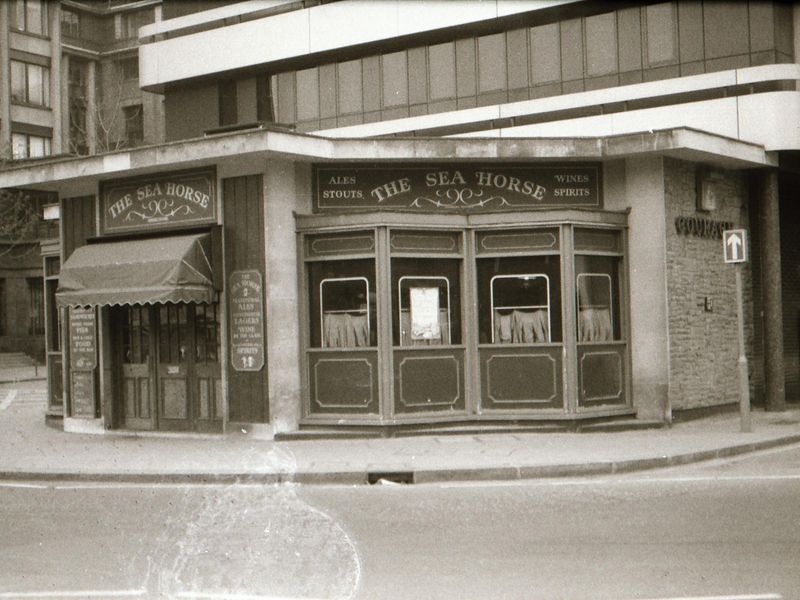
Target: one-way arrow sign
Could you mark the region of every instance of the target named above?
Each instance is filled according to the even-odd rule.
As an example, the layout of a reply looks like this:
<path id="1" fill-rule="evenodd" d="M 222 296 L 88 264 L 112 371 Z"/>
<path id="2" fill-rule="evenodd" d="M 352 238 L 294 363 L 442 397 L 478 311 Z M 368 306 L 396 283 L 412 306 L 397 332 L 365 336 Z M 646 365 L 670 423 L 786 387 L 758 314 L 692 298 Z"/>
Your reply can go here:
<path id="1" fill-rule="evenodd" d="M 747 262 L 747 242 L 745 229 L 736 229 L 732 230 L 725 230 L 723 233 L 723 241 L 724 259 L 725 263 L 740 263 Z"/>

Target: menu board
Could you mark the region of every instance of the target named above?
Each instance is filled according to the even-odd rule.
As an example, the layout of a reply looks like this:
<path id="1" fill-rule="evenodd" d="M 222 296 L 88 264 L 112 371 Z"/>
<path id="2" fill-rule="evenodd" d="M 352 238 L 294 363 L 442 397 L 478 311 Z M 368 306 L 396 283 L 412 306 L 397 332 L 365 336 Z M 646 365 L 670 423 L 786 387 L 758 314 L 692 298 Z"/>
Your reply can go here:
<path id="1" fill-rule="evenodd" d="M 72 417 L 86 417 L 91 418 L 95 417 L 95 398 L 94 375 L 93 371 L 73 371 L 71 375 L 72 379 L 71 394 Z"/>
<path id="2" fill-rule="evenodd" d="M 231 343 L 232 347 L 231 360 L 234 369 L 238 371 L 258 371 L 263 368 L 265 359 L 264 344 L 263 300 L 263 286 L 260 272 L 253 270 L 234 271 L 230 278 L 230 295 Z"/>
<path id="3" fill-rule="evenodd" d="M 70 347 L 71 369 L 76 370 L 93 370 L 97 365 L 96 328 L 95 308 L 78 308 L 72 307 L 69 314 L 70 332 Z"/>

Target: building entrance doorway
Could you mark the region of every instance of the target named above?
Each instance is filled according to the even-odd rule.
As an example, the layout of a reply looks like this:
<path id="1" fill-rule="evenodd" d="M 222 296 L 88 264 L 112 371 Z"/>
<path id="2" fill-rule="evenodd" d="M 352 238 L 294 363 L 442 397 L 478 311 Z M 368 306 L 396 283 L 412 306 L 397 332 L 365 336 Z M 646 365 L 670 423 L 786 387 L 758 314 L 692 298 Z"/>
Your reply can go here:
<path id="1" fill-rule="evenodd" d="M 223 398 L 221 382 L 219 312 L 217 304 L 171 303 L 149 306 L 137 305 L 111 308 L 111 323 L 114 340 L 117 368 L 119 425 L 126 429 L 211 432 L 222 432 Z"/>

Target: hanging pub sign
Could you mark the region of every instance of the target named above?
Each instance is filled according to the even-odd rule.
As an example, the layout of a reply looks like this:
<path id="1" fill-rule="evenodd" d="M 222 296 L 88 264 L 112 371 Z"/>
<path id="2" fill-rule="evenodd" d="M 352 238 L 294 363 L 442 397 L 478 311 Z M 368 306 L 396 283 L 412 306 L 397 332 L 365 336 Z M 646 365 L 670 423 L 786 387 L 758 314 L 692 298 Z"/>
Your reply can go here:
<path id="1" fill-rule="evenodd" d="M 127 232 L 153 228 L 212 223 L 216 222 L 216 179 L 213 169 L 151 176 L 105 183 L 101 187 L 101 218 L 104 233 Z"/>
<path id="2" fill-rule="evenodd" d="M 361 165 L 328 167 L 319 165 L 316 169 L 315 211 L 328 211 L 366 209 L 399 209 L 425 211 L 468 211 L 523 210 L 537 208 L 601 207 L 600 169 L 598 165 L 583 164 L 554 166 L 512 166 L 476 163 L 454 165 L 377 167 Z"/>
<path id="3" fill-rule="evenodd" d="M 265 359 L 264 346 L 263 289 L 261 274 L 256 270 L 242 270 L 233 272 L 230 277 L 230 284 L 229 289 L 231 329 L 230 335 L 231 343 L 231 361 L 234 368 L 238 371 L 258 371 L 262 369 Z"/>

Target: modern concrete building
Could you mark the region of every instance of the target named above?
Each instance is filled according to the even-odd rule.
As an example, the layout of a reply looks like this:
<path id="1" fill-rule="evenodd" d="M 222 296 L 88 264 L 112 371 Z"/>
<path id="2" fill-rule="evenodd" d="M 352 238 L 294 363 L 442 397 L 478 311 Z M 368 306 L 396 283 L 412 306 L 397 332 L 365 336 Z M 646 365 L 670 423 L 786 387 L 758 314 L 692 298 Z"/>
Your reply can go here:
<path id="1" fill-rule="evenodd" d="M 165 143 L 21 166 L 0 174 L 1 185 L 58 193 L 61 210 L 61 272 L 52 301 L 63 307 L 65 425 L 68 430 L 148 429 L 214 432 L 242 426 L 265 435 L 299 435 L 306 429 L 382 431 L 463 427 L 474 429 L 619 418 L 670 420 L 678 416 L 738 404 L 736 270 L 742 274 L 745 350 L 753 399 L 774 409 L 799 398 L 800 272 L 793 228 L 800 220 L 796 199 L 800 118 L 799 9 L 793 4 L 766 2 L 595 3 L 558 0 L 437 2 L 391 1 L 286 2 L 278 0 L 163 6 L 161 18 L 139 29 L 139 85 L 164 101 Z M 748 262 L 736 265 L 724 262 L 722 231 L 747 229 Z"/>
<path id="2" fill-rule="evenodd" d="M 0 162 L 19 161 L 55 155 L 83 155 L 164 142 L 162 96 L 141 91 L 138 79 L 138 28 L 161 18 L 161 0 L 92 0 L 82 1 L 11 0 L 0 3 L 0 62 L 4 67 L 0 75 Z M 22 351 L 41 360 L 46 352 L 55 358 L 60 351 L 57 335 L 46 348 L 42 258 L 39 251 L 39 238 L 17 239 L 4 229 L 1 242 L 8 251 L 0 250 L 0 351 Z M 34 193 L 29 199 L 36 205 L 40 218 L 48 198 Z M 11 199 L 2 198 L 0 211 L 8 214 Z M 60 393 L 53 393 L 54 412 L 62 402 Z M 53 228 L 39 228 L 33 222 L 30 232 L 45 233 Z"/>
<path id="3" fill-rule="evenodd" d="M 11 0 L 0 5 L 0 62 L 6 66 L 0 80 L 0 141 L 5 158 L 21 159 L 64 154 L 86 154 L 163 141 L 162 97 L 141 91 L 138 79 L 138 28 L 161 18 L 161 0 L 140 1 L 97 1 L 65 0 L 61 2 L 38 0 Z"/>

